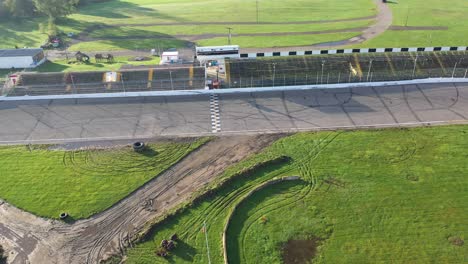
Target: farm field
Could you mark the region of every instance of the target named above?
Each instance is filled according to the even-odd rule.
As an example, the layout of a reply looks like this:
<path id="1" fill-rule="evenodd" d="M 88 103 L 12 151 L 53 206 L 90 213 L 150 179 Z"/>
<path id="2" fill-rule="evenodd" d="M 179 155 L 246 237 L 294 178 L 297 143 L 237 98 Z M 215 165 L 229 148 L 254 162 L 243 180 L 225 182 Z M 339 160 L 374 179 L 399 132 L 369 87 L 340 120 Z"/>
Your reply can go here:
<path id="1" fill-rule="evenodd" d="M 263 152 L 246 160 L 227 170 L 222 178 L 215 184 L 216 188 L 207 195 L 156 225 L 151 230 L 134 248 L 129 249 L 127 263 L 208 263 L 207 247 L 212 263 L 223 263 L 222 233 L 230 213 L 232 218 L 227 228 L 227 256 L 230 263 L 279 263 L 295 258 L 304 263 L 313 259 L 315 263 L 381 263 L 385 262 L 406 263 L 462 263 L 467 257 L 466 244 L 462 243 L 468 233 L 468 221 L 465 216 L 468 209 L 466 148 L 468 144 L 468 126 L 447 126 L 447 127 L 306 133 L 301 133 L 280 139 Z M 179 237 L 178 246 L 166 260 L 154 254 L 162 239 L 167 239 L 175 232 Z M 299 176 L 302 180 L 276 183 L 258 191 L 253 191 L 266 182 L 282 176 Z"/>
<path id="2" fill-rule="evenodd" d="M 196 140 L 188 140 L 177 142 L 163 142 L 151 144 L 143 153 L 136 153 L 130 146 L 105 149 L 64 150 L 53 150 L 46 146 L 0 146 L 0 169 L 2 180 L 0 187 L 0 198 L 20 208 L 40 216 L 50 218 L 57 218 L 61 212 L 68 212 L 72 219 L 86 218 L 111 206 L 139 187 L 176 163 L 186 155 L 206 142 L 208 138 L 203 138 Z"/>

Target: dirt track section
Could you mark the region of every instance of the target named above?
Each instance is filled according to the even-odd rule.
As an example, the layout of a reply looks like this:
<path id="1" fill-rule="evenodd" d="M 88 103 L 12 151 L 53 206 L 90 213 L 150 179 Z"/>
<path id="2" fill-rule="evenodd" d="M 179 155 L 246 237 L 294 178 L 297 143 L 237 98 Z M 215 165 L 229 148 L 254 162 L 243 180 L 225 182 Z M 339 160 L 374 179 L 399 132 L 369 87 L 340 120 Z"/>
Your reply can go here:
<path id="1" fill-rule="evenodd" d="M 71 225 L 57 221 L 42 219 L 18 209 L 6 203 L 0 204 L 0 243 L 4 244 L 9 254 L 9 263 L 20 264 L 26 263 L 39 264 L 98 263 L 100 259 L 113 254 L 123 252 L 124 248 L 129 245 L 129 239 L 139 231 L 147 221 L 158 217 L 190 198 L 193 192 L 198 190 L 220 175 L 227 167 L 236 163 L 254 153 L 258 152 L 281 136 L 277 135 L 258 135 L 252 136 L 220 137 L 213 140 L 188 156 L 164 173 L 148 183 L 140 189 L 111 208 L 86 220 L 81 220 Z"/>

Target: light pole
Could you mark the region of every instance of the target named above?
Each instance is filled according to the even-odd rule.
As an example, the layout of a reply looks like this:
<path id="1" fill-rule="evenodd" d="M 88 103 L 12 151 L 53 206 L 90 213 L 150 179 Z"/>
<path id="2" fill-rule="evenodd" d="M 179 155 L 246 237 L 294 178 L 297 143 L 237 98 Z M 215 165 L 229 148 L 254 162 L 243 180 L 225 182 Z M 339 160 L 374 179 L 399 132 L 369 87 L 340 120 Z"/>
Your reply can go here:
<path id="1" fill-rule="evenodd" d="M 409 26 L 408 25 L 409 13 L 410 10 L 408 5 L 407 10 L 406 19 L 405 23 L 405 27 Z"/>
<path id="2" fill-rule="evenodd" d="M 231 34 L 231 30 L 233 30 L 233 28 L 229 27 L 225 28 L 228 29 L 228 45 L 231 45 L 231 41 L 232 35 Z"/>
<path id="3" fill-rule="evenodd" d="M 326 61 L 322 60 L 321 69 L 321 74 L 320 83 L 323 84 L 323 80 L 324 66 L 325 62 Z"/>
<path id="4" fill-rule="evenodd" d="M 369 78 L 371 71 L 373 61 L 371 58 L 369 68 L 367 76 L 367 79 L 365 80 L 369 81 Z"/>
<path id="5" fill-rule="evenodd" d="M 454 78 L 455 72 L 458 64 L 461 63 L 461 62 L 463 58 L 460 58 L 459 61 L 456 62 L 452 72 L 452 78 Z"/>
<path id="6" fill-rule="evenodd" d="M 276 63 L 273 63 L 273 88 L 275 85 L 275 81 L 276 67 Z"/>
<path id="7" fill-rule="evenodd" d="M 416 57 L 414 61 L 414 66 L 412 76 L 413 79 L 415 75 L 416 68 L 418 57 L 418 55 L 416 55 Z"/>
<path id="8" fill-rule="evenodd" d="M 171 89 L 172 90 L 174 90 L 173 83 L 172 75 L 172 71 L 169 71 L 170 75 Z"/>

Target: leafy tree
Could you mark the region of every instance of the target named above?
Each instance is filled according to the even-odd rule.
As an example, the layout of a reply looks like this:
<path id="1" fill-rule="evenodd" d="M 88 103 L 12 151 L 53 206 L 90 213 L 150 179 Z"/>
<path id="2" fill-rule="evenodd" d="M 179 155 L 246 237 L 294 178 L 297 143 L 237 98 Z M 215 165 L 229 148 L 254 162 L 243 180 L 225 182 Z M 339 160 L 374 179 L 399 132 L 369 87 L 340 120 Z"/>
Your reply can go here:
<path id="1" fill-rule="evenodd" d="M 33 0 L 35 6 L 37 11 L 49 17 L 49 24 L 53 24 L 55 21 L 55 19 L 64 16 L 71 14 L 75 10 L 75 6 L 78 4 L 79 0 Z"/>
<path id="2" fill-rule="evenodd" d="M 7 18 L 10 14 L 8 9 L 6 5 L 4 0 L 0 0 L 0 19 L 5 18 Z"/>
<path id="3" fill-rule="evenodd" d="M 4 3 L 5 7 L 9 12 L 10 15 L 14 17 L 23 17 L 30 16 L 33 14 L 34 10 L 34 6 L 32 0 L 5 0 Z"/>

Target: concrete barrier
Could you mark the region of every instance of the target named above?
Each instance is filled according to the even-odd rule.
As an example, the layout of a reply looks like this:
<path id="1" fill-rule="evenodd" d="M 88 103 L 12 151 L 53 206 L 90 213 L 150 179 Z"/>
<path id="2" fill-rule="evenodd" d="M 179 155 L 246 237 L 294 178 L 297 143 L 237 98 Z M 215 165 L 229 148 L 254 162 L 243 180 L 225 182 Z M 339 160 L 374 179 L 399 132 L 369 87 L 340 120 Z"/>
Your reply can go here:
<path id="1" fill-rule="evenodd" d="M 249 59 L 261 57 L 277 57 L 311 55 L 336 54 L 364 53 L 372 53 L 395 52 L 422 52 L 445 51 L 468 51 L 468 46 L 453 46 L 451 47 L 415 47 L 393 48 L 366 48 L 344 49 L 319 50 L 299 51 L 286 51 L 276 52 L 273 50 L 269 52 L 255 53 L 241 53 L 239 57 Z"/>
<path id="2" fill-rule="evenodd" d="M 468 83 L 468 78 L 430 78 L 426 79 L 422 79 L 399 81 L 371 82 L 357 83 L 326 84 L 320 85 L 309 85 L 287 86 L 263 87 L 241 88 L 237 88 L 213 90 L 192 90 L 158 91 L 136 92 L 106 93 L 84 94 L 57 95 L 35 96 L 29 96 L 11 97 L 1 96 L 0 101 L 20 101 L 43 100 L 77 99 L 88 99 L 111 98 L 152 97 L 181 96 L 209 95 L 214 94 L 230 94 L 243 93 L 260 92 L 283 91 L 311 90 L 316 89 L 336 89 L 349 88 L 372 87 L 394 86 L 401 85 L 426 84 L 449 83 Z"/>

